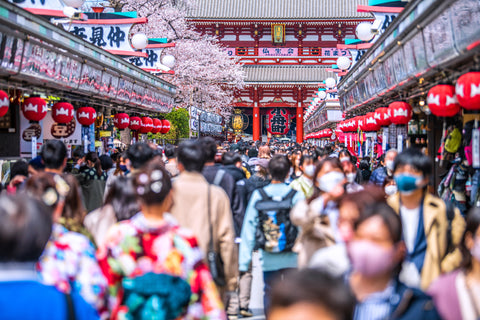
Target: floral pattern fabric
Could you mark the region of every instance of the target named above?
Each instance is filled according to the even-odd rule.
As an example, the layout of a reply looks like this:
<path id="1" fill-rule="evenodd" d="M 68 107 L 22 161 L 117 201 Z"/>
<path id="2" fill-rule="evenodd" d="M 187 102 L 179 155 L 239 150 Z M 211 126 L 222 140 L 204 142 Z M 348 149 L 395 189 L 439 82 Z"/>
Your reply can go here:
<path id="1" fill-rule="evenodd" d="M 100 268 L 95 256 L 95 248 L 85 235 L 69 231 L 64 227 L 59 224 L 54 224 L 51 237 L 37 266 L 37 270 L 41 280 L 44 284 L 53 285 L 62 292 L 68 293 L 75 289 L 84 299 L 99 311 L 105 310 L 105 295 L 107 288 L 107 282 Z"/>
<path id="2" fill-rule="evenodd" d="M 121 305 L 122 299 L 121 281 L 125 277 L 137 277 L 151 272 L 167 274 L 185 279 L 191 286 L 192 295 L 188 309 L 181 319 L 195 320 L 200 319 L 219 319 L 223 320 L 226 318 L 221 300 L 208 268 L 202 261 L 202 253 L 192 232 L 179 227 L 170 215 L 166 214 L 160 225 L 151 226 L 142 213 L 139 213 L 132 218 L 121 222 L 111 227 L 106 237 L 105 244 L 98 249 L 97 256 L 101 267 L 108 280 L 110 297 L 109 305 L 114 315 L 121 319 L 122 313 L 126 311 L 126 307 Z"/>

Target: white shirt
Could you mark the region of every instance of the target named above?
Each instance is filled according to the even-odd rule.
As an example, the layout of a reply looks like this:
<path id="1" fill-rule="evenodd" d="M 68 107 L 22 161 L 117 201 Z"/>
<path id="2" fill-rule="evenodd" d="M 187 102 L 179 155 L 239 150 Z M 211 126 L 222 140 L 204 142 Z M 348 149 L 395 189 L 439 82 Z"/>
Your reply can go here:
<path id="1" fill-rule="evenodd" d="M 418 228 L 419 222 L 420 207 L 413 209 L 408 209 L 403 206 L 402 205 L 400 209 L 403 231 L 403 236 L 406 247 L 409 253 L 413 252 L 417 235 Z M 408 286 L 416 288 L 420 288 L 421 278 L 420 274 L 414 263 L 409 261 L 404 261 L 402 266 L 402 270 L 399 276 L 400 280 Z"/>

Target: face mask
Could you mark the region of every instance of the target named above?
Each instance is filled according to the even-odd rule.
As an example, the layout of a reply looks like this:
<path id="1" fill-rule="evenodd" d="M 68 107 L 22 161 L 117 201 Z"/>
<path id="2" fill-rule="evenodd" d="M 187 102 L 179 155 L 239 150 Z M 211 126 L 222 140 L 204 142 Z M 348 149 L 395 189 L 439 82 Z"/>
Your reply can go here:
<path id="1" fill-rule="evenodd" d="M 382 275 L 392 270 L 394 263 L 393 259 L 395 252 L 393 248 L 388 249 L 373 242 L 365 240 L 357 241 L 351 241 L 348 245 L 348 254 L 352 265 L 353 271 L 358 272 L 363 275 L 370 277 L 373 277 L 378 275 Z"/>
<path id="2" fill-rule="evenodd" d="M 356 177 L 356 173 L 349 173 L 347 174 L 346 175 L 346 176 L 348 183 L 354 183 Z"/>
<path id="3" fill-rule="evenodd" d="M 120 165 L 120 170 L 123 170 L 121 171 L 126 172 L 127 170 L 127 166 L 125 165 Z"/>
<path id="4" fill-rule="evenodd" d="M 391 196 L 395 194 L 396 192 L 397 194 L 398 189 L 396 185 L 389 185 L 385 187 L 385 191 L 386 195 Z"/>
<path id="5" fill-rule="evenodd" d="M 387 169 L 388 170 L 392 172 L 394 169 L 394 161 L 388 160 L 390 161 L 386 161 L 385 166 Z"/>
<path id="6" fill-rule="evenodd" d="M 348 161 L 349 163 L 350 159 L 349 157 L 343 157 L 339 159 L 340 161 L 341 162 Z"/>
<path id="7" fill-rule="evenodd" d="M 471 249 L 471 253 L 473 257 L 474 258 L 478 261 L 480 261 L 480 238 L 476 238 L 475 241 L 473 248 Z"/>
<path id="8" fill-rule="evenodd" d="M 328 173 L 317 179 L 318 185 L 319 185 L 319 189 L 323 191 L 324 192 L 330 192 L 345 179 L 345 177 L 343 173 L 337 171 L 333 171 Z"/>
<path id="9" fill-rule="evenodd" d="M 399 174 L 394 177 L 397 187 L 400 192 L 401 193 L 406 194 L 410 194 L 421 187 L 422 176 L 418 176 L 407 174 Z"/>
<path id="10" fill-rule="evenodd" d="M 340 235 L 340 236 L 344 242 L 348 242 L 352 239 L 354 235 L 353 230 L 351 226 L 345 223 L 338 225 L 338 231 Z"/>
<path id="11" fill-rule="evenodd" d="M 306 166 L 305 166 L 304 170 L 304 174 L 310 177 L 313 177 L 315 172 L 316 166 L 314 165 L 308 165 Z"/>

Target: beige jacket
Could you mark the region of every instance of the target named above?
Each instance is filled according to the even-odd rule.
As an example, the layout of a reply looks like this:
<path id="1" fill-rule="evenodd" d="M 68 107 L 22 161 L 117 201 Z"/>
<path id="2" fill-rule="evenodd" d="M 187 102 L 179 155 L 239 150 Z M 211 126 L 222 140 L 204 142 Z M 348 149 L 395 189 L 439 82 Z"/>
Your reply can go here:
<path id="1" fill-rule="evenodd" d="M 447 238 L 448 220 L 446 216 L 446 205 L 441 199 L 430 194 L 426 194 L 424 201 L 424 224 L 427 243 L 426 253 L 423 268 L 421 274 L 421 289 L 426 290 L 432 282 L 442 274 L 450 272 L 459 267 L 462 259 L 462 256 L 458 246 L 461 241 L 466 223 L 457 208 L 455 213 L 455 217 L 452 222 L 452 242 L 456 249 L 447 255 Z M 389 205 L 399 214 L 400 203 L 399 195 L 397 194 L 387 200 Z"/>
<path id="2" fill-rule="evenodd" d="M 185 172 L 181 173 L 173 183 L 174 197 L 174 203 L 171 213 L 177 220 L 180 226 L 187 228 L 193 231 L 197 238 L 199 245 L 203 252 L 205 262 L 210 238 L 207 198 L 209 186 L 211 194 L 211 219 L 213 226 L 213 242 L 216 252 L 220 254 L 224 263 L 224 267 L 227 283 L 227 291 L 234 291 L 237 285 L 238 265 L 238 256 L 237 247 L 234 242 L 235 238 L 235 234 L 233 224 L 233 219 L 229 200 L 227 195 L 222 188 L 209 184 L 201 173 Z"/>

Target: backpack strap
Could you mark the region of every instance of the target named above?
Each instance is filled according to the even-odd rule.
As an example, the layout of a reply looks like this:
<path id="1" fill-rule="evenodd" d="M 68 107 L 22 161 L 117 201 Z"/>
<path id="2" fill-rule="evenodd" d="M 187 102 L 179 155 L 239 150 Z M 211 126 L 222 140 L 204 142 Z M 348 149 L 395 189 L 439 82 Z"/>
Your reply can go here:
<path id="1" fill-rule="evenodd" d="M 265 191 L 264 188 L 259 188 L 258 190 L 261 196 L 262 196 L 262 200 L 268 200 L 272 198 L 269 196 L 268 195 Z"/>
<path id="2" fill-rule="evenodd" d="M 219 169 L 216 174 L 213 183 L 213 185 L 219 186 L 225 174 L 225 170 L 223 169 Z"/>
<path id="3" fill-rule="evenodd" d="M 285 200 L 290 200 L 292 201 L 297 192 L 298 191 L 293 189 L 282 199 Z"/>
<path id="4" fill-rule="evenodd" d="M 446 215 L 448 223 L 447 232 L 447 247 L 446 254 L 450 253 L 451 252 L 453 248 L 452 231 L 452 223 L 455 217 L 455 207 L 452 202 L 453 201 L 450 201 L 446 202 Z"/>
<path id="5" fill-rule="evenodd" d="M 75 313 L 73 300 L 71 294 L 64 294 L 66 300 L 67 308 L 67 320 L 75 320 L 76 318 Z"/>

